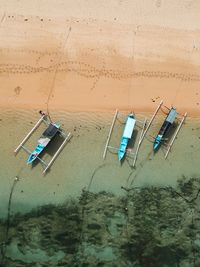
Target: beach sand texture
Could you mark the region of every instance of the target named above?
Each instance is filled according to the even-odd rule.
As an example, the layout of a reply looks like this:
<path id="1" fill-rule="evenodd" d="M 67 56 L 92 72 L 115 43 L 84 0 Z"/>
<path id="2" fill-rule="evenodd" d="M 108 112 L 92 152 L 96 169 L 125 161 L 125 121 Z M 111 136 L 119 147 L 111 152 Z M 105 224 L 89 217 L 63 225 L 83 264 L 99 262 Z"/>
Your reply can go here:
<path id="1" fill-rule="evenodd" d="M 200 0 L 33 0 L 0 0 L 0 137 L 1 143 L 0 166 L 0 266 L 11 266 L 121 266 L 200 266 L 199 180 L 200 114 Z M 127 113 L 131 110 L 135 111 L 138 121 L 147 117 L 149 121 L 153 112 L 162 98 L 167 106 L 175 105 L 180 113 L 187 111 L 190 117 L 182 128 L 167 160 L 164 159 L 164 145 L 157 153 L 153 153 L 152 137 L 156 136 L 163 122 L 164 114 L 157 116 L 144 140 L 134 170 L 132 166 L 133 158 L 127 156 L 123 162 L 119 163 L 116 154 L 109 150 L 104 161 L 102 155 L 115 108 L 121 111 L 120 116 L 115 125 L 110 141 L 110 146 L 119 147 Z M 61 153 L 46 176 L 42 176 L 43 167 L 37 162 L 27 167 L 27 154 L 21 149 L 15 158 L 12 152 L 38 119 L 40 109 L 49 114 L 52 120 L 61 124 L 62 129 L 74 135 Z M 48 163 L 61 141 L 58 136 L 40 157 Z M 27 142 L 26 147 L 32 151 L 46 126 L 42 123 Z M 133 141 L 130 147 L 135 150 L 140 128 L 134 130 Z"/>
<path id="2" fill-rule="evenodd" d="M 117 108 L 127 110 L 133 109 L 138 112 L 145 111 L 152 111 L 155 107 L 155 102 L 164 99 L 167 106 L 174 105 L 182 112 L 188 111 L 191 116 L 200 116 L 200 75 L 198 71 L 200 63 L 200 22 L 199 15 L 200 1 L 177 0 L 119 1 L 115 0 L 107 1 L 53 1 L 6 1 L 2 0 L 0 10 L 0 75 L 1 89 L 0 106 L 8 108 L 23 108 L 34 109 L 94 111 L 111 110 Z"/>

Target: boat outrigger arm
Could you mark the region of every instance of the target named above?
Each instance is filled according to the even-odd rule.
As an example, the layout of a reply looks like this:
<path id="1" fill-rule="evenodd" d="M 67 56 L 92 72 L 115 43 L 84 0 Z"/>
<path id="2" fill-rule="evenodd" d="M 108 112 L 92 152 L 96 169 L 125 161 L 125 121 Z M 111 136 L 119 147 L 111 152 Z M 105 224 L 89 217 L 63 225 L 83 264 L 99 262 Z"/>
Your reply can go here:
<path id="1" fill-rule="evenodd" d="M 118 155 L 118 160 L 120 161 L 124 158 L 125 154 L 132 155 L 134 156 L 133 163 L 133 167 L 134 167 L 136 163 L 137 157 L 142 140 L 141 140 L 143 136 L 145 129 L 147 120 L 146 119 L 143 121 L 138 121 L 133 113 L 130 113 L 127 117 L 124 129 L 123 134 L 121 138 L 120 144 L 118 148 L 110 146 L 109 145 L 109 141 L 110 141 L 115 122 L 117 118 L 118 114 L 118 110 L 116 110 L 113 119 L 109 132 L 106 143 L 103 155 L 103 159 L 105 159 L 108 148 L 109 148 L 116 151 Z M 142 130 L 140 135 L 139 140 L 137 144 L 136 150 L 137 151 L 133 152 L 127 149 L 129 140 L 132 138 L 133 133 L 134 129 L 137 125 L 137 123 L 141 123 L 142 125 Z"/>
<path id="2" fill-rule="evenodd" d="M 51 123 L 49 119 L 48 121 L 48 116 L 43 113 L 42 112 L 42 116 L 27 135 L 26 136 L 14 151 L 15 155 L 16 155 L 21 148 L 29 154 L 29 156 L 27 162 L 29 164 L 33 162 L 33 161 L 37 159 L 41 162 L 44 167 L 43 175 L 44 174 L 45 174 L 57 157 L 66 143 L 72 137 L 71 133 L 66 134 L 60 129 L 60 125 L 53 123 Z M 39 157 L 41 153 L 47 146 L 57 133 L 59 133 L 64 139 L 64 140 L 52 158 L 49 163 L 47 163 Z M 26 142 L 34 132 L 40 125 L 43 122 L 48 126 L 46 130 L 44 131 L 42 135 L 38 140 L 37 146 L 35 148 L 32 152 L 27 148 L 24 145 Z"/>
<path id="3" fill-rule="evenodd" d="M 165 155 L 165 159 L 167 158 L 170 151 L 183 124 L 187 116 L 187 112 L 183 115 L 179 114 L 173 106 L 173 108 L 169 108 L 165 106 L 169 111 L 165 120 L 158 134 L 155 138 L 153 147 L 154 151 L 159 148 L 160 145 L 162 141 L 166 140 L 165 135 L 168 130 L 178 116 L 182 117 L 182 118 L 178 127 L 171 139 L 171 140 L 168 146 L 167 147 L 167 151 Z M 155 118 L 157 114 L 161 108 L 163 104 L 163 100 L 161 100 L 161 101 L 157 107 L 148 124 L 141 139 L 141 141 L 143 140 Z"/>
<path id="4" fill-rule="evenodd" d="M 172 107 L 169 111 L 166 118 L 161 127 L 159 131 L 159 132 L 155 138 L 153 145 L 153 150 L 156 151 L 157 151 L 165 137 L 171 126 L 174 122 L 177 116 L 177 113 L 176 108 Z"/>
<path id="5" fill-rule="evenodd" d="M 169 111 L 166 118 L 161 127 L 159 131 L 159 132 L 155 138 L 153 145 L 153 150 L 156 152 L 162 143 L 162 141 L 166 140 L 166 135 L 169 130 L 179 114 L 176 109 L 177 108 L 172 107 Z M 187 112 L 183 115 L 179 125 L 172 138 L 171 141 L 167 147 L 167 151 L 165 155 L 165 159 L 167 158 L 172 146 L 173 145 L 176 138 L 187 116 Z"/>
<path id="6" fill-rule="evenodd" d="M 47 129 L 43 132 L 42 136 L 38 139 L 38 143 L 36 147 L 33 152 L 29 155 L 27 162 L 27 164 L 30 164 L 37 159 L 39 155 L 45 148 L 56 135 L 59 131 L 60 125 L 55 124 L 51 123 L 50 123 Z"/>

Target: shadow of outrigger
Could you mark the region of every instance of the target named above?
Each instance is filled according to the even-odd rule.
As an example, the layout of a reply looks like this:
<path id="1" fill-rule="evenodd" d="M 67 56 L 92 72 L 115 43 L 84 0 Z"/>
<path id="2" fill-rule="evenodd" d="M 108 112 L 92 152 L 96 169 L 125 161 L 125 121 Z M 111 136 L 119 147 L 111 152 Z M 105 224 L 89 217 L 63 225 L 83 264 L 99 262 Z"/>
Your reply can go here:
<path id="1" fill-rule="evenodd" d="M 173 107 L 169 108 L 165 106 L 165 107 L 168 111 L 169 112 L 165 113 L 167 115 L 159 131 L 154 140 L 153 145 L 153 150 L 155 154 L 161 146 L 164 148 L 168 149 L 167 150 L 165 154 L 165 159 L 167 158 L 173 144 L 185 120 L 187 115 L 187 113 L 186 113 L 183 115 L 181 115 L 182 119 L 179 119 L 178 116 L 180 116 L 175 107 Z M 180 123 L 177 122 L 179 121 Z"/>

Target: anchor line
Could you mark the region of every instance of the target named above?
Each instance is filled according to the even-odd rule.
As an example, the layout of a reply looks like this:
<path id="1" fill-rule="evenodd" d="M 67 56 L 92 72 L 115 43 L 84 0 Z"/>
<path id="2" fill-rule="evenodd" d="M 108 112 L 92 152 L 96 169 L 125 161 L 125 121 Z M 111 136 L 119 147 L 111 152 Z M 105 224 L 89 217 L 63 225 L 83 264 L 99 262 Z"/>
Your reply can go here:
<path id="1" fill-rule="evenodd" d="M 168 115 L 168 113 L 163 110 L 161 106 L 161 111 L 166 115 Z"/>
<path id="2" fill-rule="evenodd" d="M 60 55 L 57 62 L 59 63 L 57 64 L 56 65 L 56 66 L 53 77 L 52 83 L 50 87 L 49 93 L 47 98 L 46 107 L 46 112 L 51 122 L 52 122 L 51 115 L 50 117 L 49 104 L 50 100 L 53 90 L 55 86 L 55 82 L 58 70 L 59 64 L 61 61 L 62 57 L 62 53 L 60 53 Z M 67 31 L 67 34 L 63 44 L 63 46 L 61 50 L 64 50 L 66 44 L 68 40 L 69 36 L 71 32 L 71 25 Z"/>
<path id="3" fill-rule="evenodd" d="M 2 258 L 1 262 L 3 263 L 3 262 L 5 258 L 6 250 L 8 241 L 10 225 L 11 210 L 12 198 L 14 190 L 16 185 L 19 180 L 19 177 L 17 176 L 15 176 L 11 189 L 9 197 L 8 206 L 7 216 L 6 229 L 5 236 L 5 240 L 2 244 L 1 252 Z"/>

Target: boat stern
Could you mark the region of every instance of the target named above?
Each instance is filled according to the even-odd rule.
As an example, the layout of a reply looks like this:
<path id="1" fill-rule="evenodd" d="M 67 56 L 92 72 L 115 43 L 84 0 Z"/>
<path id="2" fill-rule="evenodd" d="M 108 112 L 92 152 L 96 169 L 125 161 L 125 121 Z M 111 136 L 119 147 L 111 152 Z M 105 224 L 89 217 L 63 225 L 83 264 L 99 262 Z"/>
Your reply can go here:
<path id="1" fill-rule="evenodd" d="M 28 165 L 32 163 L 37 157 L 37 154 L 31 153 L 32 154 L 28 157 L 27 162 Z"/>
<path id="2" fill-rule="evenodd" d="M 44 148 L 44 146 L 40 144 L 38 144 L 34 151 L 30 154 L 27 160 L 27 164 L 31 164 L 38 156 L 42 151 Z"/>
<path id="3" fill-rule="evenodd" d="M 128 138 L 122 137 L 122 138 L 119 149 L 118 150 L 118 159 L 120 162 L 123 158 L 126 152 L 126 148 L 129 140 Z"/>
<path id="4" fill-rule="evenodd" d="M 125 154 L 125 151 L 122 150 L 118 150 L 118 160 L 121 161 Z"/>
<path id="5" fill-rule="evenodd" d="M 156 151 L 157 151 L 161 144 L 162 138 L 162 136 L 161 135 L 157 135 L 154 141 L 153 146 L 153 150 Z"/>

